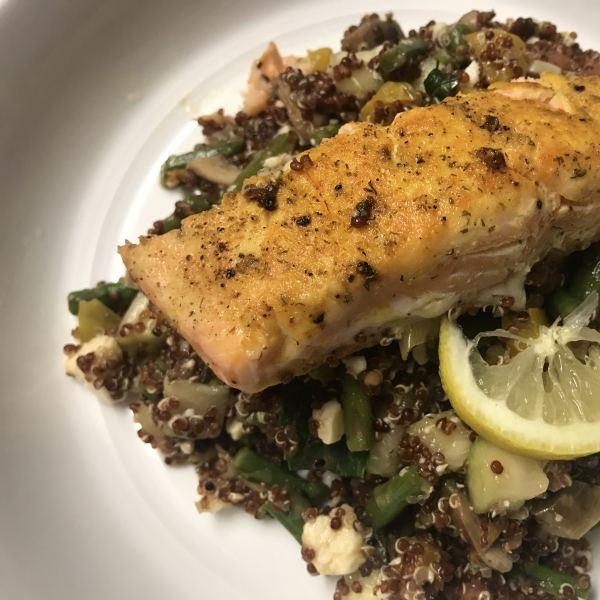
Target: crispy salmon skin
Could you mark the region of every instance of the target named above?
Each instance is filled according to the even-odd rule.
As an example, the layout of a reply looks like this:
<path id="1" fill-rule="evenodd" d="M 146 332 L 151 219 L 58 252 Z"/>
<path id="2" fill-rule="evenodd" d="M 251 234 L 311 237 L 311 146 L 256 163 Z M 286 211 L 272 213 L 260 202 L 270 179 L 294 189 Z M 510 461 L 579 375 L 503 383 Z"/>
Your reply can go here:
<path id="1" fill-rule="evenodd" d="M 600 235 L 600 78 L 545 74 L 540 79 L 492 86 L 491 91 L 450 98 L 440 104 L 400 114 L 389 127 L 365 123 L 347 124 L 339 135 L 308 151 L 300 171 L 287 169 L 276 179 L 265 173 L 248 180 L 240 194 L 226 194 L 221 205 L 183 220 L 182 229 L 158 236 L 142 237 L 137 245 L 126 243 L 119 251 L 132 278 L 222 380 L 245 392 L 255 392 L 313 369 L 331 355 L 342 356 L 400 333 L 408 320 L 437 317 L 453 307 L 497 304 L 504 296 L 514 297 L 516 308 L 524 302 L 523 284 L 530 267 L 555 247 L 568 252 L 586 247 Z"/>

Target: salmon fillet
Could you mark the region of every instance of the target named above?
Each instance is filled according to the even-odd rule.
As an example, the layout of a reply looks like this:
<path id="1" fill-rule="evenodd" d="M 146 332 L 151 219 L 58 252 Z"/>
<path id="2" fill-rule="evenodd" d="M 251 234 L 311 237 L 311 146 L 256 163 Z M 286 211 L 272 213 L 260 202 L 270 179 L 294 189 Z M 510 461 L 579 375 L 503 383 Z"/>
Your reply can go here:
<path id="1" fill-rule="evenodd" d="M 344 126 L 344 132 L 309 151 L 302 171 L 285 170 L 276 181 L 267 173 L 248 180 L 241 194 L 226 194 L 221 205 L 183 220 L 182 229 L 159 236 L 142 237 L 137 245 L 126 243 L 119 251 L 132 278 L 223 381 L 245 392 L 256 392 L 319 366 L 330 354 L 340 357 L 389 337 L 398 337 L 409 320 L 437 317 L 452 308 L 497 304 L 505 296 L 513 296 L 516 308 L 524 303 L 523 281 L 531 267 L 554 247 L 570 252 L 585 247 L 600 236 L 600 78 L 545 74 L 539 80 L 497 85 L 493 90 L 449 99 L 440 104 L 400 114 L 390 127 L 358 122 Z"/>

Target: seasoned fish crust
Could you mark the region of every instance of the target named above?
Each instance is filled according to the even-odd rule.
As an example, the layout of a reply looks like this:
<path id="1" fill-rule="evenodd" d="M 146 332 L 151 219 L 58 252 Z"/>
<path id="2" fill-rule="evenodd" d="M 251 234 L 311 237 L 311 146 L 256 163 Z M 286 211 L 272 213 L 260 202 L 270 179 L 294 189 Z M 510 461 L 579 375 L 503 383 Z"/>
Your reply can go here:
<path id="1" fill-rule="evenodd" d="M 489 91 L 449 99 L 437 105 L 400 114 L 389 127 L 365 123 L 346 124 L 342 133 L 311 151 L 302 171 L 287 170 L 278 178 L 275 210 L 270 211 L 241 194 L 226 194 L 221 206 L 183 220 L 182 229 L 160 236 L 142 237 L 138 245 L 127 243 L 119 249 L 126 267 L 141 289 L 170 320 L 223 381 L 246 392 L 256 392 L 318 366 L 330 355 L 342 356 L 400 334 L 407 320 L 436 317 L 456 306 L 483 306 L 513 295 L 517 307 L 524 302 L 523 282 L 532 265 L 555 247 L 569 252 L 586 246 L 600 236 L 600 78 L 545 74 L 539 80 L 502 84 Z M 269 174 L 250 179 L 246 185 L 263 187 L 271 181 Z M 351 220 L 359 202 L 360 219 Z"/>

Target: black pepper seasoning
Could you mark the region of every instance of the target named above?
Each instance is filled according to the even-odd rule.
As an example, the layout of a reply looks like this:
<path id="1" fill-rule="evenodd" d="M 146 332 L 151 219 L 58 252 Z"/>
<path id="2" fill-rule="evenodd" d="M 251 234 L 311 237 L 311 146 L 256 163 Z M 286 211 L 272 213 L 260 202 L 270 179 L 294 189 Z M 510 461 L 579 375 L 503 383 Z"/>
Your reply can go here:
<path id="1" fill-rule="evenodd" d="M 260 187 L 252 184 L 245 187 L 243 191 L 243 196 L 248 200 L 255 201 L 266 210 L 271 211 L 276 210 L 277 190 L 278 192 L 279 183 L 269 183 L 263 187 Z"/>
<path id="2" fill-rule="evenodd" d="M 475 152 L 476 156 L 484 163 L 489 170 L 494 172 L 506 168 L 506 164 L 504 154 L 498 149 L 482 147 Z"/>
<path id="3" fill-rule="evenodd" d="M 311 220 L 311 218 L 308 214 L 303 216 L 297 217 L 295 221 L 296 225 L 304 227 L 310 224 Z"/>
<path id="4" fill-rule="evenodd" d="M 498 117 L 491 115 L 486 115 L 484 122 L 480 127 L 480 129 L 484 129 L 489 131 L 490 133 L 496 131 L 499 127 L 499 121 Z"/>
<path id="5" fill-rule="evenodd" d="M 372 196 L 368 196 L 367 198 L 356 205 L 352 213 L 350 226 L 358 228 L 365 226 L 371 218 L 372 211 L 374 204 L 374 199 Z"/>
<path id="6" fill-rule="evenodd" d="M 377 272 L 368 262 L 364 261 L 359 261 L 357 264 L 357 269 L 358 273 L 362 275 L 367 281 L 375 279 L 377 276 Z"/>

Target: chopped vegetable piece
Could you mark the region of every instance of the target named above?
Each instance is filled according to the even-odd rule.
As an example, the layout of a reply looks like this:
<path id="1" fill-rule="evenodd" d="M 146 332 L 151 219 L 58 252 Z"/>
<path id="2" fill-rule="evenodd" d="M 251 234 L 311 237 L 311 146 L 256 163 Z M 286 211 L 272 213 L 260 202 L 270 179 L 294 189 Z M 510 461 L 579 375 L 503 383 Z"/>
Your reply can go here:
<path id="1" fill-rule="evenodd" d="M 348 447 L 343 439 L 333 444 L 324 444 L 321 440 L 313 439 L 308 442 L 304 448 L 304 451 L 299 453 L 293 457 L 289 457 L 288 464 L 292 469 L 305 469 L 314 468 L 315 464 L 320 464 L 322 468 L 327 469 L 343 477 L 363 477 L 369 457 L 369 452 L 355 452 L 349 451 Z"/>
<path id="2" fill-rule="evenodd" d="M 564 593 L 564 587 L 569 586 L 574 590 L 575 597 L 583 600 L 587 599 L 590 590 L 579 587 L 577 578 L 554 570 L 546 566 L 528 563 L 524 563 L 522 569 L 526 574 L 539 580 L 542 588 L 549 593 L 557 596 Z"/>
<path id="3" fill-rule="evenodd" d="M 325 139 L 333 137 L 338 133 L 343 123 L 332 123 L 321 127 L 317 128 L 312 132 L 310 141 L 313 146 L 319 146 L 322 142 Z"/>
<path id="4" fill-rule="evenodd" d="M 367 465 L 368 472 L 376 475 L 380 475 L 384 477 L 391 477 L 398 473 L 400 462 L 398 451 L 400 443 L 405 433 L 403 426 L 396 425 L 386 432 L 382 433 L 369 453 L 369 459 Z"/>
<path id="5" fill-rule="evenodd" d="M 449 469 L 455 471 L 461 468 L 469 455 L 472 443 L 470 439 L 471 431 L 465 427 L 453 410 L 426 415 L 419 421 L 411 425 L 408 429 L 409 433 L 418 437 L 425 446 L 433 453 L 442 453 Z"/>
<path id="6" fill-rule="evenodd" d="M 395 46 L 382 53 L 379 58 L 379 69 L 386 74 L 404 66 L 410 61 L 426 53 L 429 47 L 426 42 L 419 38 L 413 38 L 404 40 Z"/>
<path id="7" fill-rule="evenodd" d="M 588 358 L 583 362 L 576 357 L 570 347 L 572 342 L 600 342 L 600 332 L 587 326 L 598 306 L 598 295 L 594 292 L 560 324 L 556 323 L 547 328 L 541 328 L 539 337 L 533 340 L 522 338 L 504 330 L 480 333 L 474 341 L 467 340 L 458 325 L 448 319 L 442 321 L 439 346 L 440 372 L 442 383 L 452 405 L 461 419 L 487 440 L 518 455 L 542 459 L 566 460 L 591 454 L 600 451 L 600 440 L 598 433 L 600 410 L 596 399 L 600 385 L 597 376 L 600 352 L 596 344 L 589 345 Z M 477 352 L 477 339 L 483 337 L 506 338 L 517 337 L 529 346 L 509 361 L 490 365 Z"/>
<path id="8" fill-rule="evenodd" d="M 509 81 L 514 78 L 523 76 L 527 73 L 529 64 L 526 55 L 526 45 L 519 37 L 500 29 L 485 29 L 477 32 L 464 35 L 464 38 L 473 49 L 476 57 L 482 66 L 482 70 L 489 84 L 501 81 Z"/>
<path id="9" fill-rule="evenodd" d="M 326 71 L 329 65 L 332 53 L 332 49 L 328 47 L 324 47 L 316 50 L 308 50 L 307 55 L 309 60 L 312 65 L 313 71 Z"/>
<path id="10" fill-rule="evenodd" d="M 287 133 L 283 133 L 278 135 L 273 139 L 268 147 L 256 153 L 254 157 L 249 164 L 245 167 L 237 178 L 234 183 L 234 190 L 240 191 L 245 180 L 257 174 L 260 169 L 264 167 L 264 163 L 266 159 L 283 154 L 293 152 L 297 143 L 297 136 Z"/>
<path id="11" fill-rule="evenodd" d="M 329 492 L 328 487 L 321 483 L 305 480 L 291 473 L 282 467 L 260 456 L 248 448 L 241 448 L 234 457 L 232 461 L 233 467 L 240 473 L 249 478 L 263 483 L 269 486 L 276 485 L 305 494 L 310 499 L 314 502 L 321 502 L 328 496 Z"/>
<path id="12" fill-rule="evenodd" d="M 510 327 L 515 327 L 516 322 L 518 329 L 517 336 L 527 339 L 534 339 L 538 337 L 540 333 L 540 327 L 548 327 L 550 324 L 543 308 L 530 308 L 525 311 L 529 317 L 525 321 L 523 313 L 505 313 L 501 319 L 502 329 L 509 330 Z M 512 339 L 507 339 L 506 344 L 511 356 L 514 356 L 527 348 L 527 344 L 518 340 Z"/>
<path id="13" fill-rule="evenodd" d="M 436 68 L 431 71 L 424 82 L 424 86 L 427 93 L 438 100 L 442 100 L 453 93 L 459 84 L 459 78 L 453 73 L 445 73 Z"/>
<path id="14" fill-rule="evenodd" d="M 299 543 L 302 543 L 302 535 L 304 524 L 304 520 L 301 513 L 306 509 L 312 506 L 301 494 L 290 492 L 291 507 L 289 511 L 279 511 L 275 509 L 272 503 L 266 502 L 263 506 L 263 510 L 274 518 L 290 532 Z"/>
<path id="15" fill-rule="evenodd" d="M 80 342 L 86 342 L 90 340 L 98 334 L 103 334 L 109 330 L 118 327 L 121 320 L 119 316 L 99 300 L 95 298 L 89 301 L 83 300 L 79 302 L 78 325 L 78 333 Z"/>
<path id="16" fill-rule="evenodd" d="M 227 412 L 232 404 L 234 399 L 229 387 L 218 382 L 210 384 L 202 383 L 188 379 L 178 379 L 172 380 L 165 376 L 163 383 L 163 393 L 164 397 L 176 398 L 178 402 L 176 409 L 171 409 L 173 416 L 174 414 L 204 417 L 210 409 L 211 413 L 211 423 L 216 423 L 220 428 L 210 433 L 204 428 L 196 432 L 190 429 L 186 431 L 187 438 L 200 439 L 215 437 L 219 433 Z M 170 435 L 175 435 L 170 420 L 160 423 L 164 431 Z"/>
<path id="17" fill-rule="evenodd" d="M 328 384 L 334 379 L 335 373 L 333 369 L 325 363 L 309 372 L 309 376 L 314 379 L 319 381 L 324 384 Z"/>
<path id="18" fill-rule="evenodd" d="M 484 534 L 480 517 L 474 512 L 464 491 L 458 488 L 455 481 L 448 479 L 442 485 L 444 493 L 448 495 L 451 515 L 461 537 L 470 542 L 481 561 L 489 567 L 503 573 L 511 571 L 513 564 L 511 556 L 499 545 L 493 545 L 488 537 L 487 546 L 481 542 Z"/>
<path id="19" fill-rule="evenodd" d="M 365 515 L 369 524 L 376 530 L 380 529 L 395 519 L 410 503 L 414 503 L 419 498 L 423 496 L 423 489 L 429 484 L 418 474 L 416 466 L 406 468 L 386 482 L 374 488 L 371 497 L 367 502 Z"/>
<path id="20" fill-rule="evenodd" d="M 349 94 L 354 95 L 359 98 L 362 98 L 377 91 L 382 86 L 383 82 L 381 76 L 378 72 L 370 69 L 366 65 L 352 71 L 351 75 L 342 79 L 336 83 L 336 88 L 340 91 Z"/>
<path id="21" fill-rule="evenodd" d="M 94 288 L 89 288 L 71 292 L 68 296 L 68 303 L 69 311 L 74 315 L 78 315 L 79 306 L 79 302 L 83 300 L 88 301 L 97 299 L 109 308 L 117 313 L 126 310 L 129 306 L 138 292 L 137 289 L 128 287 L 125 283 L 121 282 L 100 285 Z"/>
<path id="22" fill-rule="evenodd" d="M 565 318 L 570 314 L 580 305 L 580 301 L 563 289 L 559 289 L 554 292 L 547 298 L 546 302 L 551 316 L 555 318 L 558 317 Z"/>
<path id="23" fill-rule="evenodd" d="M 181 219 L 173 213 L 161 221 L 161 228 L 160 233 L 167 233 L 172 230 L 179 229 L 181 226 Z"/>
<path id="24" fill-rule="evenodd" d="M 452 62 L 452 58 L 447 51 L 442 49 L 435 53 L 432 57 L 436 62 L 438 64 L 444 66 Z"/>
<path id="25" fill-rule="evenodd" d="M 191 195 L 178 202 L 178 205 L 188 210 L 190 215 L 200 213 L 210 209 L 217 201 L 219 199 L 204 192 Z M 160 233 L 166 233 L 172 230 L 180 228 L 182 219 L 175 214 L 177 213 L 173 213 L 161 221 Z"/>
<path id="26" fill-rule="evenodd" d="M 205 146 L 193 151 L 177 155 L 170 155 L 161 167 L 161 182 L 164 178 L 164 174 L 170 170 L 185 168 L 189 162 L 195 160 L 212 156 L 219 154 L 225 157 L 230 157 L 240 153 L 244 147 L 244 142 L 243 137 L 235 135 L 228 139 L 209 146 Z"/>
<path id="27" fill-rule="evenodd" d="M 567 291 L 576 299 L 582 301 L 593 291 L 600 293 L 600 244 L 595 244 L 588 249 L 585 253 L 587 261 L 576 269 L 567 286 Z"/>
<path id="28" fill-rule="evenodd" d="M 129 307 L 122 319 L 119 325 L 119 329 L 116 339 L 121 348 L 133 356 L 142 348 L 148 355 L 157 354 L 166 337 L 166 333 L 155 332 L 157 321 L 156 317 L 150 310 L 150 304 L 149 300 L 143 293 L 139 292 Z"/>
<path id="29" fill-rule="evenodd" d="M 374 121 L 375 113 L 375 104 L 380 101 L 385 105 L 389 105 L 399 101 L 404 106 L 414 106 L 420 95 L 409 83 L 403 82 L 394 82 L 390 81 L 383 84 L 373 97 L 369 100 L 361 110 L 360 115 L 361 120 L 366 121 Z M 390 121 L 393 120 L 393 115 Z"/>
<path id="30" fill-rule="evenodd" d="M 466 25 L 458 22 L 449 32 L 444 45 L 447 51 L 452 54 L 456 53 L 457 49 L 461 47 L 468 47 L 468 43 L 463 36 L 471 32 L 470 28 Z"/>
<path id="31" fill-rule="evenodd" d="M 551 534 L 570 539 L 579 539 L 600 521 L 600 486 L 591 485 L 580 481 L 573 481 L 572 485 L 545 499 L 535 502 L 532 508 L 532 513 L 536 515 L 536 519 L 541 523 L 544 530 Z"/>
<path id="32" fill-rule="evenodd" d="M 241 168 L 228 161 L 224 156 L 218 154 L 211 156 L 193 160 L 188 163 L 186 168 L 205 180 L 223 186 L 230 186 L 235 180 L 241 171 Z"/>
<path id="33" fill-rule="evenodd" d="M 467 483 L 470 497 L 475 513 L 481 514 L 502 505 L 506 508 L 519 507 L 524 501 L 535 497 L 543 493 L 547 490 L 549 482 L 540 461 L 530 458 L 516 455 L 498 447 L 479 436 L 472 445 L 469 455 L 467 473 Z"/>
<path id="34" fill-rule="evenodd" d="M 151 402 L 156 402 L 162 398 L 163 394 L 160 392 L 150 392 L 142 382 L 141 379 L 137 379 L 137 387 L 141 395 L 146 399 Z"/>
<path id="35" fill-rule="evenodd" d="M 347 446 L 353 452 L 366 451 L 371 449 L 375 443 L 375 439 L 371 401 L 362 389 L 360 383 L 349 375 L 346 375 L 343 380 L 343 387 L 342 402 L 344 410 L 344 424 Z"/>
<path id="36" fill-rule="evenodd" d="M 312 414 L 310 395 L 307 389 L 296 381 L 282 388 L 282 407 L 279 422 L 279 427 L 293 426 L 298 438 L 298 451 L 292 455 L 286 453 L 286 461 L 289 469 L 293 471 L 304 469 L 314 469 L 316 464 L 321 468 L 330 470 L 343 477 L 363 477 L 369 456 L 369 452 L 354 452 L 350 451 L 344 439 L 332 444 L 325 444 L 319 439 L 309 434 L 308 421 Z"/>

